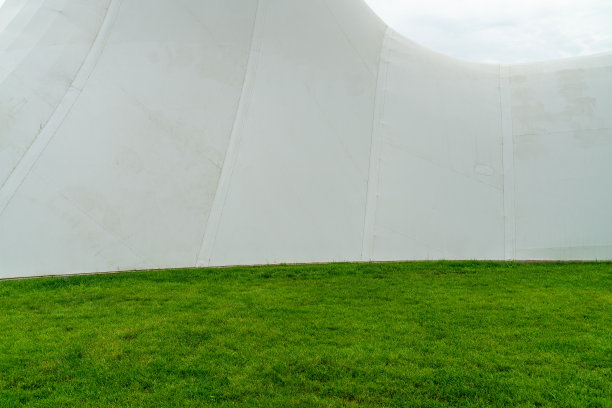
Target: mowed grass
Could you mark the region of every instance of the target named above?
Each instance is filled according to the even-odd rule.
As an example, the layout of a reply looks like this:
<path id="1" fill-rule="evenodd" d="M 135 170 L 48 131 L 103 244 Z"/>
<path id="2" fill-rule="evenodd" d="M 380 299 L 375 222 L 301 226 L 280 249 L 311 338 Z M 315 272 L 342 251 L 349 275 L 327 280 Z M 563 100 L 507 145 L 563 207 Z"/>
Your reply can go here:
<path id="1" fill-rule="evenodd" d="M 433 263 L 348 264 L 163 271 L 0 282 L 0 406 L 79 407 L 302 406 L 306 407 L 409 406 L 501 406 L 612 407 L 612 264 L 526 264 L 437 262 Z"/>

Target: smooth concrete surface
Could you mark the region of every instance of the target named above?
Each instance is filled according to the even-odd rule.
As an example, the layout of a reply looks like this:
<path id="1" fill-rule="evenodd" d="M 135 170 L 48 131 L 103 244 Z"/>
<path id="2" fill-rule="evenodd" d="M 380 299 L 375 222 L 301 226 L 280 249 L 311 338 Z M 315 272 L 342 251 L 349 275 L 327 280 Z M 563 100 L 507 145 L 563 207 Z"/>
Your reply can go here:
<path id="1" fill-rule="evenodd" d="M 7 0 L 0 9 L 0 278 L 158 268 L 279 263 L 451 259 L 612 260 L 612 53 L 558 61 L 505 66 L 462 61 L 427 50 L 393 32 L 360 0 Z"/>

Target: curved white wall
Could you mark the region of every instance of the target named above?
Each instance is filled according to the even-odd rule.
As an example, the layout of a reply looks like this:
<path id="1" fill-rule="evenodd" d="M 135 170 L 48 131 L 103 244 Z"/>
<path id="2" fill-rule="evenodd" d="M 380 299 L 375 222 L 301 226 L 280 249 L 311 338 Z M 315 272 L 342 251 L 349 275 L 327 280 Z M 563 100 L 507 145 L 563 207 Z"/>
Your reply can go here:
<path id="1" fill-rule="evenodd" d="M 612 54 L 546 63 L 504 66 L 469 63 L 434 53 L 406 40 L 387 28 L 361 0 L 148 0 L 8 0 L 0 10 L 0 277 L 8 277 L 152 268 L 292 262 L 434 259 L 612 259 Z"/>

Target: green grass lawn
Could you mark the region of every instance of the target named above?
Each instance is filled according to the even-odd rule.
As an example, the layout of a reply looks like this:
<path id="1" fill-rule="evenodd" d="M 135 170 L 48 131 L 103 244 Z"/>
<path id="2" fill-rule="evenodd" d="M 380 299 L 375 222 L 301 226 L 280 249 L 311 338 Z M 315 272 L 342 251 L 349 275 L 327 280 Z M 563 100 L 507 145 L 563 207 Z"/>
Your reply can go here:
<path id="1" fill-rule="evenodd" d="M 355 406 L 573 406 L 612 407 L 612 264 L 438 263 L 348 264 L 165 271 L 0 282 L 0 406 L 72 407 L 143 406 L 179 407 L 200 406 L 348 407 Z"/>

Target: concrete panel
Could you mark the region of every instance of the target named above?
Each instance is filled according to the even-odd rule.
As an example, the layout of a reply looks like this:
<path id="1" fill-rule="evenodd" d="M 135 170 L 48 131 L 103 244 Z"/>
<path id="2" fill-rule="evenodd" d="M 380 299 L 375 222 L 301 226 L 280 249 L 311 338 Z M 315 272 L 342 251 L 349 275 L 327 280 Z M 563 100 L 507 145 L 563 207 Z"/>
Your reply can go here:
<path id="1" fill-rule="evenodd" d="M 105 16 L 109 0 L 94 0 L 85 2 L 47 1 L 36 1 L 18 4 L 14 1 L 6 2 L 1 11 L 8 10 L 4 28 L 0 33 L 0 110 L 3 116 L 0 122 L 0 186 L 4 183 L 26 153 L 29 147 L 44 128 L 68 91 L 90 49 Z"/>
<path id="2" fill-rule="evenodd" d="M 376 82 L 377 61 L 380 50 L 367 43 L 353 43 L 350 36 L 357 25 L 353 20 L 348 28 L 337 19 L 350 4 L 337 2 L 332 6 L 322 0 L 309 2 L 264 1 L 260 6 L 258 39 L 259 48 L 254 50 L 256 61 L 248 68 L 255 71 L 247 93 L 246 106 L 238 120 L 242 122 L 236 137 L 240 139 L 222 212 L 217 235 L 212 248 L 210 261 L 212 265 L 355 260 L 360 256 L 368 172 L 368 164 Z M 369 25 L 366 19 L 361 26 L 372 37 L 378 36 L 380 48 L 384 31 L 382 24 Z M 290 29 L 292 36 L 284 35 Z"/>
<path id="3" fill-rule="evenodd" d="M 371 260 L 409 259 L 504 259 L 503 178 L 502 145 L 499 80 L 499 67 L 462 62 L 434 53 L 409 42 L 391 31 L 385 45 L 388 49 L 381 64 L 387 65 L 385 79 L 379 86 L 380 124 L 374 137 L 380 147 L 374 164 L 378 167 L 376 194 L 375 221 L 374 235 L 370 242 Z"/>
<path id="4" fill-rule="evenodd" d="M 126 0 L 117 5 L 115 20 L 103 41 L 103 50 L 77 99 L 26 178 L 50 184 L 55 198 L 62 197 L 105 231 L 140 254 L 147 262 L 140 267 L 166 267 L 195 264 L 235 115 L 245 72 L 257 2 L 220 0 L 216 3 L 147 1 L 147 14 L 139 13 L 143 2 Z M 45 260 L 45 267 L 50 271 L 99 271 L 135 268 L 132 256 L 109 256 L 109 264 L 97 263 L 94 270 L 87 264 L 80 268 L 64 269 L 66 253 L 74 252 L 73 243 L 83 244 L 75 240 L 63 239 L 40 242 L 41 250 L 54 255 Z M 29 220 L 31 231 L 44 227 L 40 216 L 17 213 L 39 211 L 19 204 L 35 194 L 41 183 L 23 183 L 1 218 Z M 16 245 L 17 236 L 7 233 L 17 226 L 0 230 L 0 247 L 5 261 L 21 274 L 39 273 L 40 260 L 11 252 L 4 255 L 5 248 Z M 157 24 L 167 18 L 172 24 Z M 28 249 L 31 243 L 21 242 Z M 216 12 L 209 13 L 212 5 Z"/>
<path id="5" fill-rule="evenodd" d="M 548 63 L 519 65 L 512 68 L 511 73 L 513 135 L 515 146 L 517 234 L 517 257 L 523 259 L 611 259 L 612 252 L 612 54 Z"/>

